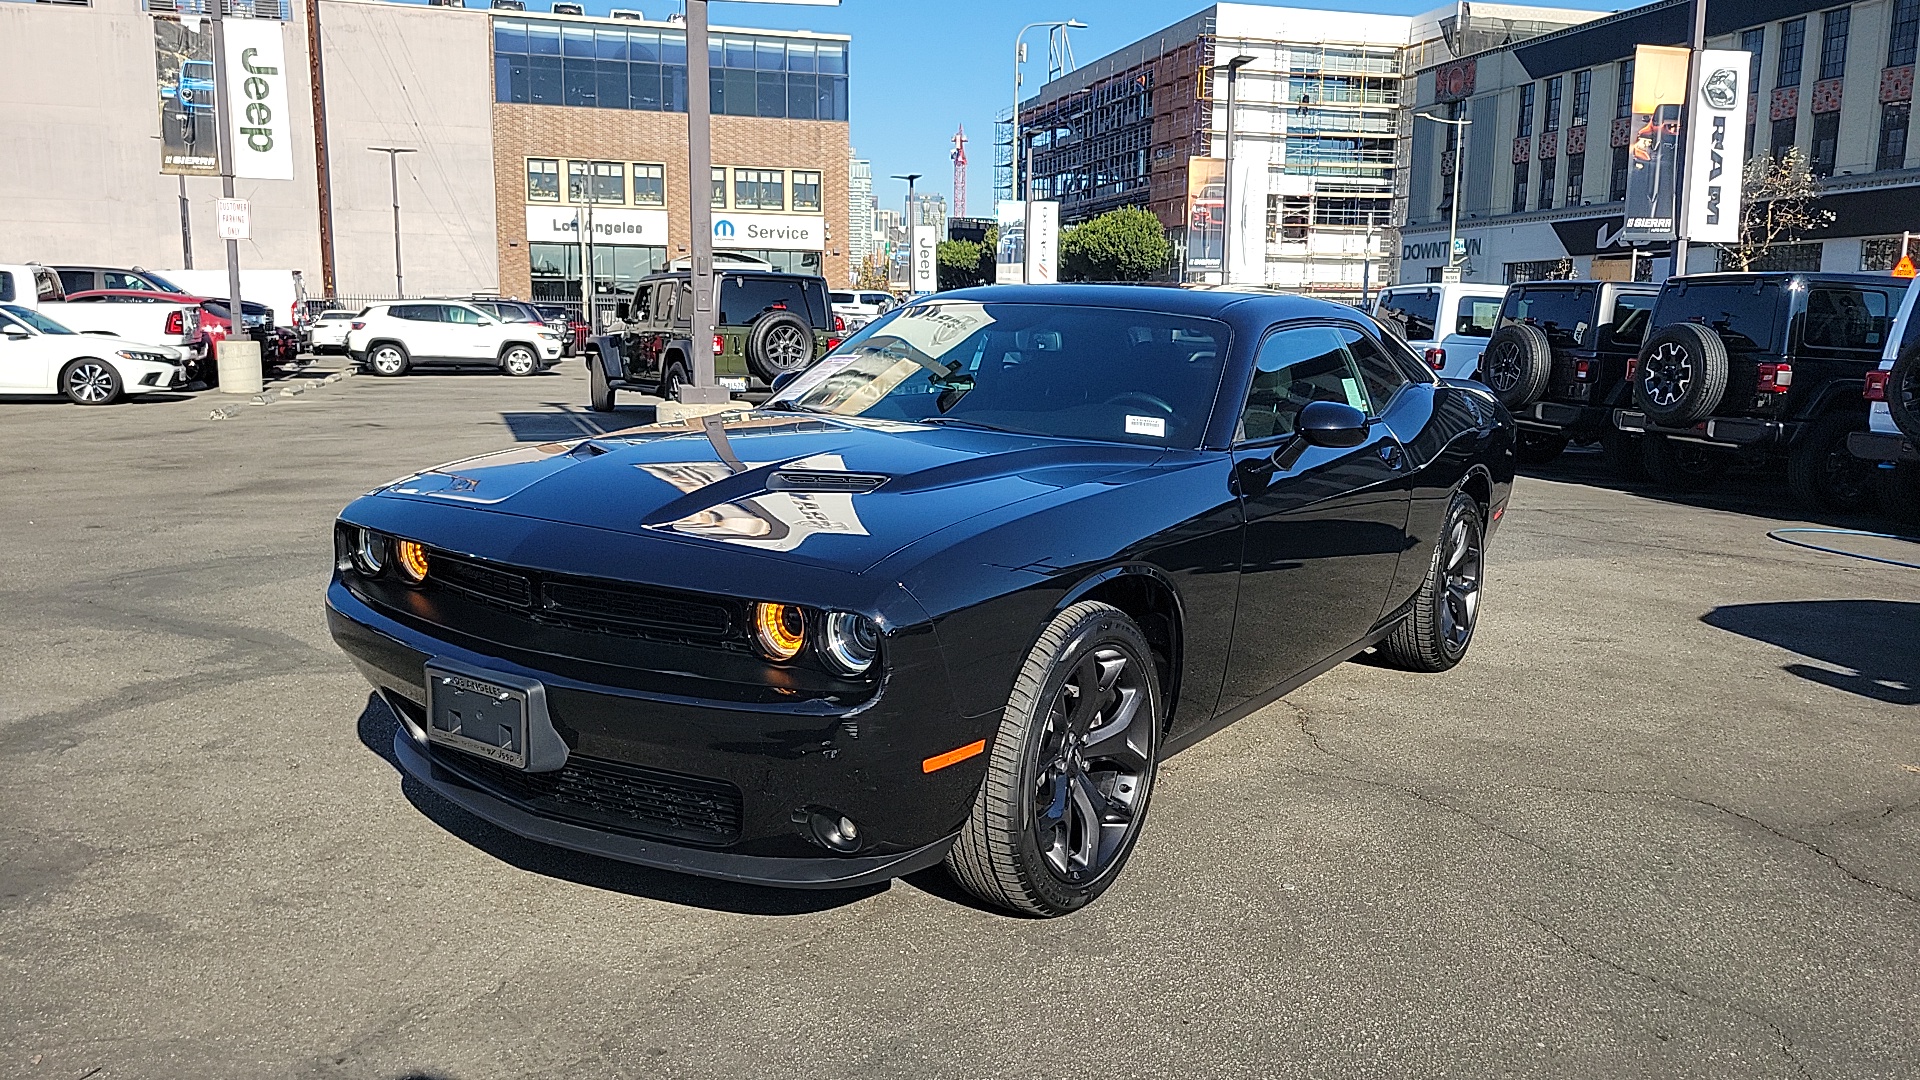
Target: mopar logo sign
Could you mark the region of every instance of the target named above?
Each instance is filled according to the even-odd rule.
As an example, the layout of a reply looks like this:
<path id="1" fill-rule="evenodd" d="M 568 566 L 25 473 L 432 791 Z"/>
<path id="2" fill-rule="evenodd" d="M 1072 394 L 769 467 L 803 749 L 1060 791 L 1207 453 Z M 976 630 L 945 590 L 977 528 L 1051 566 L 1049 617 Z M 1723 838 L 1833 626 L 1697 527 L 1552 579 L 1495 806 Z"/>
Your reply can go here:
<path id="1" fill-rule="evenodd" d="M 1408 262 L 1444 260 L 1449 258 L 1448 243 L 1445 239 L 1436 241 L 1403 244 L 1402 260 Z M 1477 238 L 1462 238 L 1459 242 L 1459 254 L 1472 258 L 1481 254 L 1481 241 Z"/>
<path id="2" fill-rule="evenodd" d="M 735 228 L 731 222 L 724 219 L 714 221 L 713 234 L 717 237 L 732 238 L 735 234 Z"/>
<path id="3" fill-rule="evenodd" d="M 716 247 L 761 250 L 820 251 L 826 247 L 826 225 L 824 217 L 781 214 L 748 214 L 733 213 L 713 219 L 713 236 Z"/>

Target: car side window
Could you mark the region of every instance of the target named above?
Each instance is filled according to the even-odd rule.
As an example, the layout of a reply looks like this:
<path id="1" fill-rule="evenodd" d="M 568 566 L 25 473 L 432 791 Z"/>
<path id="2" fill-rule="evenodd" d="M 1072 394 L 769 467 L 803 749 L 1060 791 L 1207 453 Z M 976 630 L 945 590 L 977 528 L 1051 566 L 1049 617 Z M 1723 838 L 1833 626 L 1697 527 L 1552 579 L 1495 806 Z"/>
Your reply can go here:
<path id="1" fill-rule="evenodd" d="M 142 278 L 130 274 L 114 272 L 106 272 L 104 276 L 104 289 L 152 291 L 152 286 Z"/>
<path id="2" fill-rule="evenodd" d="M 1490 338 L 1493 331 L 1502 302 L 1502 297 L 1485 297 L 1468 296 L 1460 298 L 1453 333 L 1461 337 Z"/>
<path id="3" fill-rule="evenodd" d="M 63 291 L 70 293 L 74 292 L 91 291 L 94 287 L 94 276 L 92 271 L 60 271 L 58 276 L 62 283 Z M 0 299 L 11 299 L 10 295 Z"/>
<path id="4" fill-rule="evenodd" d="M 1401 369 L 1369 338 L 1356 329 L 1342 326 L 1335 331 L 1351 355 L 1361 374 L 1364 386 L 1375 413 L 1383 411 L 1397 393 L 1411 381 Z"/>
<path id="5" fill-rule="evenodd" d="M 430 305 L 408 304 L 404 305 L 393 305 L 388 310 L 391 317 L 402 320 L 411 321 L 427 322 L 438 321 L 437 305 Z"/>
<path id="6" fill-rule="evenodd" d="M 1294 434 L 1299 411 L 1313 401 L 1337 401 L 1370 412 L 1361 375 L 1342 338 L 1341 331 L 1332 326 L 1318 325 L 1281 329 L 1270 334 L 1261 345 L 1255 361 L 1255 369 L 1235 441 L 1253 441 Z"/>
<path id="7" fill-rule="evenodd" d="M 1435 326 L 1439 316 L 1439 296 L 1437 291 L 1423 289 L 1417 291 L 1390 293 L 1382 297 L 1379 305 L 1382 312 L 1392 314 L 1405 328 L 1405 336 L 1410 340 L 1429 340 L 1436 337 Z"/>
<path id="8" fill-rule="evenodd" d="M 636 288 L 630 307 L 628 318 L 630 323 L 646 323 L 652 319 L 651 302 L 656 290 L 651 286 Z"/>
<path id="9" fill-rule="evenodd" d="M 1656 296 L 1646 295 L 1624 294 L 1616 297 L 1609 333 L 1614 344 L 1623 347 L 1636 347 L 1644 341 Z"/>
<path id="10" fill-rule="evenodd" d="M 478 312 L 463 305 L 440 305 L 441 311 L 441 321 L 449 323 L 472 326 L 481 324 L 482 318 Z"/>

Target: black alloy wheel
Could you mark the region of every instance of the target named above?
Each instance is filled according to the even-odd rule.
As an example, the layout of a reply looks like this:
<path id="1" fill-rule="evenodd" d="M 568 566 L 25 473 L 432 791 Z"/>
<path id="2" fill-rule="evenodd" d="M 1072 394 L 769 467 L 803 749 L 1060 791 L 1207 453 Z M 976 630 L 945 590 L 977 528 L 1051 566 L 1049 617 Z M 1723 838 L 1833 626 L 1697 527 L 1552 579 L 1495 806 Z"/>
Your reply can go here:
<path id="1" fill-rule="evenodd" d="M 987 773 L 968 822 L 947 857 L 948 870 L 961 885 L 987 903 L 1023 914 L 1048 917 L 1074 912 L 1102 893 L 1117 877 L 1144 824 L 1157 764 L 1164 707 L 1151 649 L 1137 625 L 1121 610 L 1100 602 L 1082 602 L 1062 611 L 1040 636 L 1018 678 L 993 747 Z"/>
<path id="2" fill-rule="evenodd" d="M 1634 384 L 1635 403 L 1656 423 L 1675 426 L 1690 425 L 1710 415 L 1725 399 L 1729 378 L 1728 357 L 1725 345 L 1715 330 L 1697 323 L 1677 323 L 1655 330 L 1643 347 Z"/>
<path id="3" fill-rule="evenodd" d="M 1642 365 L 1641 383 L 1648 401 L 1655 405 L 1668 408 L 1676 407 L 1692 389 L 1696 377 L 1689 358 L 1682 347 L 1668 341 L 1652 350 Z"/>
<path id="4" fill-rule="evenodd" d="M 1480 365 L 1483 381 L 1509 410 L 1519 409 L 1538 401 L 1548 390 L 1552 361 L 1552 343 L 1537 326 L 1525 323 L 1513 323 L 1496 330 L 1482 355 Z"/>
<path id="5" fill-rule="evenodd" d="M 74 404 L 92 406 L 111 404 L 123 396 L 119 374 L 112 366 L 103 360 L 92 358 L 82 358 L 71 363 L 62 373 L 60 384 L 63 394 Z"/>
<path id="6" fill-rule="evenodd" d="M 1599 443 L 1603 460 L 1611 471 L 1618 477 L 1625 480 L 1636 481 L 1647 479 L 1645 453 L 1640 444 L 1642 437 L 1615 429 L 1609 429 L 1600 436 Z"/>
<path id="7" fill-rule="evenodd" d="M 1868 508 L 1875 498 L 1875 465 L 1854 456 L 1848 447 L 1848 434 L 1868 427 L 1866 418 L 1856 413 L 1833 413 L 1821 417 L 1807 428 L 1800 442 L 1788 454 L 1788 485 L 1790 493 L 1797 504 L 1808 510 L 1854 511 Z"/>
<path id="8" fill-rule="evenodd" d="M 1920 463 L 1900 462 L 1887 467 L 1883 466 L 1875 468 L 1875 487 L 1880 511 L 1888 518 L 1902 526 L 1920 526 Z"/>
<path id="9" fill-rule="evenodd" d="M 802 370 L 813 360 L 814 342 L 811 326 L 790 311 L 775 310 L 762 315 L 748 333 L 745 345 L 745 355 L 751 369 L 761 378 L 769 382 L 779 375 Z"/>
<path id="10" fill-rule="evenodd" d="M 1477 626 L 1483 583 L 1486 530 L 1484 515 L 1478 502 L 1465 492 L 1455 492 L 1434 550 L 1428 575 L 1416 596 L 1407 618 L 1379 645 L 1382 657 L 1392 666 L 1415 672 L 1442 672 L 1455 666 L 1465 657 Z"/>
<path id="11" fill-rule="evenodd" d="M 1515 446 L 1515 459 L 1521 465 L 1540 465 L 1549 463 L 1560 457 L 1569 444 L 1569 438 L 1563 434 L 1523 429 L 1517 435 Z"/>

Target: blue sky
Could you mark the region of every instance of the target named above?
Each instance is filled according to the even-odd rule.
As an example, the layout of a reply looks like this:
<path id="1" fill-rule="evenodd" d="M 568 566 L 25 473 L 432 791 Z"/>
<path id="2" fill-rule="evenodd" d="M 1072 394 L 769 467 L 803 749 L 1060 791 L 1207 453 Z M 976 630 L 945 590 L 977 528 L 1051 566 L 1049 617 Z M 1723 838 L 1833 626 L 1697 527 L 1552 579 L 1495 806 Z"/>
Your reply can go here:
<path id="1" fill-rule="evenodd" d="M 969 140 L 969 214 L 990 217 L 993 198 L 992 127 L 995 113 L 1011 103 L 1013 40 L 1020 27 L 1035 21 L 1080 19 L 1090 27 L 1072 32 L 1073 54 L 1084 64 L 1208 6 L 1203 0 L 845 0 L 837 8 L 713 0 L 709 20 L 718 25 L 818 30 L 851 35 L 851 138 L 857 153 L 873 162 L 875 190 L 883 206 L 901 206 L 906 184 L 888 178 L 908 171 L 925 174 L 917 189 L 952 195 L 951 135 L 964 123 Z M 1301 7 L 1338 6 L 1341 10 L 1409 14 L 1442 6 L 1445 0 L 1336 0 L 1332 4 L 1294 3 Z M 588 11 L 601 15 L 614 6 L 640 8 L 651 20 L 681 9 L 677 0 L 589 0 Z M 1046 37 L 1043 28 L 1028 32 L 1027 93 L 1046 80 Z M 1603 7 L 1607 0 L 1572 2 L 1533 0 L 1543 6 Z M 529 10 L 547 7 L 541 0 L 531 0 Z"/>

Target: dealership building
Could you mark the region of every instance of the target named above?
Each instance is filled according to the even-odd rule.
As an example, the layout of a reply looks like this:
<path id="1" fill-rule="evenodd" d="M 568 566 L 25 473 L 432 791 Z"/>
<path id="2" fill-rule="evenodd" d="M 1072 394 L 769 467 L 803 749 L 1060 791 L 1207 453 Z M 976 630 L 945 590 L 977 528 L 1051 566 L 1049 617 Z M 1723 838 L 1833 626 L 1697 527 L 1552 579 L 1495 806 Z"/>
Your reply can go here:
<path id="1" fill-rule="evenodd" d="M 1469 121 L 1462 147 L 1455 126 L 1415 120 L 1406 163 L 1408 187 L 1398 253 L 1401 281 L 1437 281 L 1449 258 L 1453 190 L 1459 190 L 1458 233 L 1466 252 L 1465 280 L 1493 283 L 1572 277 L 1659 280 L 1673 271 L 1667 243 L 1632 245 L 1621 235 L 1629 174 L 1635 45 L 1685 45 L 1689 30 L 1687 0 L 1665 0 L 1509 46 L 1440 57 L 1418 73 L 1413 111 Z M 1821 205 L 1833 220 L 1769 251 L 1761 266 L 1768 269 L 1885 272 L 1899 260 L 1904 231 L 1920 232 L 1920 145 L 1909 140 L 1920 0 L 1870 0 L 1841 6 L 1805 0 L 1748 0 L 1707 7 L 1708 47 L 1750 52 L 1748 70 L 1734 73 L 1747 95 L 1746 155 L 1800 150 L 1821 182 Z M 1688 270 L 1699 273 L 1720 267 L 1720 251 L 1704 243 L 1689 247 Z"/>
<path id="2" fill-rule="evenodd" d="M 666 11 L 616 10 L 610 19 L 525 8 L 518 0 L 494 0 L 494 9 L 347 0 L 240 0 L 231 7 L 277 24 L 284 41 L 295 147 L 293 180 L 238 180 L 237 195 L 251 201 L 252 237 L 240 243 L 243 267 L 301 269 L 311 296 L 382 297 L 396 293 L 394 185 L 385 148 L 398 149 L 399 247 L 408 295 L 487 291 L 543 299 L 578 299 L 589 274 L 602 300 L 640 276 L 689 253 L 685 27 Z M 179 92 L 156 62 L 156 20 L 204 30 L 204 0 L 96 0 L 88 3 L 0 3 L 0 142 L 10 148 L 0 166 L 0 260 L 179 268 L 183 262 L 181 183 L 186 193 L 195 267 L 225 265 L 215 219 L 218 177 L 161 175 L 162 127 Z M 850 275 L 849 39 L 842 35 L 715 26 L 710 43 L 713 173 L 699 182 L 711 193 L 715 249 L 844 282 Z"/>

